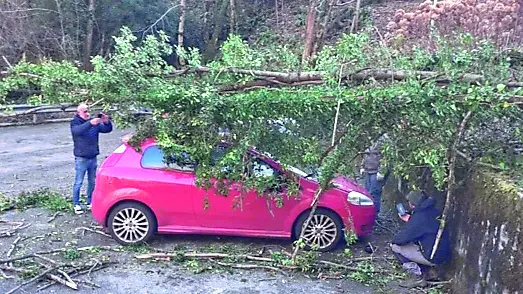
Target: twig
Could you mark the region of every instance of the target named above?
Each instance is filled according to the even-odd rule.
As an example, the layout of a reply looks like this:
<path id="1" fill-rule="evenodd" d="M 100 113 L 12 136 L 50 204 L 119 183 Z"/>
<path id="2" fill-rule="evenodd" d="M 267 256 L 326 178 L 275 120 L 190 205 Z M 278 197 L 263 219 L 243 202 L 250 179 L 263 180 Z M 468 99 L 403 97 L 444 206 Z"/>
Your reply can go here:
<path id="1" fill-rule="evenodd" d="M 10 237 L 14 234 L 19 230 L 24 229 L 30 226 L 30 224 L 24 225 L 24 223 L 22 222 L 11 222 L 3 220 L 0 220 L 0 223 L 2 223 L 10 225 L 17 225 L 13 228 L 10 228 L 6 230 L 2 231 L 0 231 L 0 237 Z"/>
<path id="2" fill-rule="evenodd" d="M 55 212 L 57 213 L 53 214 L 53 216 L 48 219 L 48 223 L 49 223 L 55 220 L 58 215 L 60 215 L 60 212 Z"/>
<path id="3" fill-rule="evenodd" d="M 88 278 L 90 278 L 90 275 L 95 267 L 99 264 L 102 264 L 97 260 L 95 260 L 96 262 L 89 270 L 87 273 Z"/>
<path id="4" fill-rule="evenodd" d="M 254 261 L 269 262 L 273 262 L 274 260 L 270 258 L 266 258 L 247 255 L 234 255 L 222 253 L 151 253 L 149 254 L 136 255 L 135 258 L 140 259 L 162 259 L 178 257 L 193 258 L 217 258 L 221 259 L 226 258 L 231 258 L 244 259 Z"/>
<path id="5" fill-rule="evenodd" d="M 262 265 L 248 264 L 239 264 L 225 263 L 213 260 L 214 259 L 209 259 L 210 261 L 215 263 L 221 266 L 223 266 L 240 269 L 265 269 L 267 270 L 276 271 L 288 277 L 288 273 L 280 269 L 275 267 Z"/>
<path id="6" fill-rule="evenodd" d="M 4 266 L 0 265 L 0 270 L 12 272 L 19 273 L 28 274 L 32 273 L 32 271 L 20 268 L 18 268 L 11 266 Z"/>
<path id="7" fill-rule="evenodd" d="M 88 106 L 91 108 L 92 108 L 104 100 L 104 98 L 102 98 L 98 100 L 97 101 L 90 105 Z"/>
<path id="8" fill-rule="evenodd" d="M 21 284 L 7 292 L 6 294 L 10 294 L 14 293 L 24 286 L 32 283 L 40 279 L 48 274 L 54 270 L 55 270 L 55 268 L 51 268 L 49 269 L 48 269 L 31 279 Z"/>
<path id="9" fill-rule="evenodd" d="M 22 238 L 19 236 L 12 244 L 9 250 L 6 255 L 6 257 L 10 258 L 15 249 L 17 245 L 20 241 Z"/>
<path id="10" fill-rule="evenodd" d="M 491 164 L 486 163 L 479 161 L 472 162 L 474 161 L 473 158 L 472 158 L 463 152 L 459 150 L 456 150 L 456 154 L 463 158 L 469 162 L 473 163 L 479 166 L 482 166 L 493 169 L 497 171 L 503 171 L 504 169 L 498 166 Z"/>
<path id="11" fill-rule="evenodd" d="M 101 286 L 95 283 L 90 281 L 77 279 L 73 279 L 74 282 L 78 283 L 82 283 L 88 285 L 92 287 L 99 288 L 101 288 Z"/>
<path id="12" fill-rule="evenodd" d="M 165 16 L 172 10 L 181 5 L 179 4 L 172 7 L 171 7 L 159 18 L 150 26 L 145 30 L 144 31 L 142 35 L 142 40 L 147 32 L 150 30 L 153 32 L 153 28 L 161 21 L 162 21 Z"/>
<path id="13" fill-rule="evenodd" d="M 90 270 L 85 270 L 79 271 L 79 269 L 75 269 L 73 270 L 68 272 L 68 273 L 70 276 L 71 277 L 77 277 L 87 273 Z M 38 288 L 36 292 L 38 292 L 48 288 L 58 283 L 56 281 L 52 281 L 54 282 L 51 282 Z M 96 271 L 106 268 L 109 265 L 113 263 L 114 262 L 111 262 L 103 264 L 101 266 L 92 270 L 93 272 Z"/>
<path id="14" fill-rule="evenodd" d="M 0 269 L 0 275 L 5 279 L 12 279 L 15 277 L 11 276 L 6 275 L 2 269 Z"/>
<path id="15" fill-rule="evenodd" d="M 452 282 L 452 278 L 451 280 L 445 281 L 427 281 L 427 284 L 431 286 L 435 286 L 442 285 L 451 284 Z"/>
<path id="16" fill-rule="evenodd" d="M 85 227 L 80 227 L 76 229 L 77 231 L 80 230 L 84 230 L 84 232 L 87 231 L 98 234 L 102 235 L 109 238 L 113 238 L 110 235 L 104 232 Z"/>
<path id="17" fill-rule="evenodd" d="M 34 257 L 36 257 L 40 259 L 48 262 L 56 266 L 57 265 L 58 265 L 60 264 L 56 261 L 52 259 L 41 255 L 37 253 L 33 253 Z"/>
<path id="18" fill-rule="evenodd" d="M 14 68 L 13 67 L 10 62 L 9 62 L 5 56 L 2 56 L 3 59 L 10 69 Z"/>
<path id="19" fill-rule="evenodd" d="M 72 289 L 77 290 L 78 288 L 77 284 L 71 281 L 65 280 L 55 275 L 51 274 L 47 275 L 47 277 L 54 281 L 55 281 L 68 287 Z"/>

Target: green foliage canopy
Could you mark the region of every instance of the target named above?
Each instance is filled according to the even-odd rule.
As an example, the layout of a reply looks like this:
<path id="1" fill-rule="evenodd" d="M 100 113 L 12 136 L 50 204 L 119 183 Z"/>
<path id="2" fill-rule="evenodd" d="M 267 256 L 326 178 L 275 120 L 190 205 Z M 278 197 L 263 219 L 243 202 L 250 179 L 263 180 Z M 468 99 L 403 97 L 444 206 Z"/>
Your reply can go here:
<path id="1" fill-rule="evenodd" d="M 119 37 L 115 37 L 115 53 L 107 58 L 93 57 L 93 72 L 83 72 L 70 63 L 45 60 L 38 64 L 18 63 L 0 83 L 0 97 L 21 87 L 38 87 L 42 94 L 33 98 L 41 103 L 92 101 L 103 99 L 104 107 L 119 109 L 114 115 L 120 125 L 136 125 L 135 141 L 154 135 L 167 154 L 177 155 L 186 150 L 198 164 L 197 172 L 201 185 L 208 186 L 211 178 L 227 181 L 241 181 L 260 191 L 275 183 L 272 179 L 261 179 L 245 173 L 245 167 L 253 163 L 244 155 L 248 149 L 255 148 L 278 159 L 283 166 L 295 166 L 318 172 L 320 182 L 325 188 L 336 173 L 353 174 L 354 159 L 382 134 L 387 133 L 393 142 L 383 146 L 385 165 L 392 166 L 395 174 L 416 182 L 413 176 L 422 168 L 430 168 L 436 184 L 441 188 L 446 181 L 450 149 L 455 139 L 461 122 L 468 111 L 474 112 L 466 133 L 466 141 L 459 150 L 469 155 L 474 150 L 480 150 L 477 156 L 495 158 L 495 165 L 509 157 L 510 151 L 503 154 L 492 148 L 493 139 L 479 131 L 486 125 L 503 122 L 510 137 L 521 139 L 522 112 L 518 104 L 521 88 L 509 89 L 504 85 L 510 72 L 508 59 L 501 57 L 490 43 L 482 42 L 479 47 L 471 48 L 470 36 L 464 36 L 458 44 L 449 45 L 442 41 L 439 49 L 432 53 L 415 47 L 408 55 L 377 45 L 364 34 L 346 35 L 334 46 L 326 46 L 315 58 L 314 62 L 301 69 L 321 73 L 323 83 L 307 84 L 291 87 L 264 87 L 223 92 L 223 86 L 240 85 L 263 78 L 253 74 L 239 73 L 229 69 L 271 70 L 286 73 L 298 71 L 299 60 L 291 49 L 283 45 L 257 49 L 233 35 L 223 44 L 219 58 L 204 65 L 198 49 L 175 49 L 188 63 L 188 68 L 179 71 L 162 59 L 173 51 L 165 34 L 161 33 L 156 37 L 150 36 L 138 46 L 134 45 L 137 38 L 127 29 L 123 29 Z M 438 71 L 450 81 L 442 85 L 431 79 L 410 78 L 403 81 L 381 81 L 370 79 L 365 82 L 351 81 L 350 74 L 370 67 L 386 67 L 400 69 Z M 213 161 L 213 148 L 223 139 L 232 144 L 218 162 Z M 469 72 L 482 74 L 487 82 L 476 84 L 464 83 L 460 77 Z M 154 112 L 150 118 L 137 120 L 130 114 L 139 107 L 150 107 Z M 336 148 L 329 149 L 333 132 L 336 138 Z M 339 104 L 339 110 L 336 130 L 334 124 Z"/>

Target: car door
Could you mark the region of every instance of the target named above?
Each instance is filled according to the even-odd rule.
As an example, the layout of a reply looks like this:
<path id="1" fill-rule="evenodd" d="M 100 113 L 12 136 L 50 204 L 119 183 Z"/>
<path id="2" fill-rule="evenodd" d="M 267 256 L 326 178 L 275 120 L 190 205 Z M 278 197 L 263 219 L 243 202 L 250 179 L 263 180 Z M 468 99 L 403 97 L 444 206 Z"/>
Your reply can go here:
<path id="1" fill-rule="evenodd" d="M 284 223 L 285 217 L 290 210 L 295 200 L 287 201 L 286 192 L 284 188 L 277 191 L 267 191 L 261 195 L 252 189 L 244 191 L 243 198 L 241 191 L 242 185 L 238 183 L 233 183 L 229 184 L 229 192 L 226 196 L 218 193 L 218 184 L 214 182 L 214 187 L 208 190 L 206 194 L 204 203 L 195 203 L 195 212 L 197 220 L 202 226 L 207 227 L 219 228 L 229 230 L 245 230 L 249 231 L 253 234 L 281 236 L 287 234 L 284 231 Z M 273 167 L 262 159 L 253 157 L 254 164 L 251 171 L 255 177 L 269 177 L 283 175 L 281 171 Z M 284 206 L 280 207 L 278 198 L 283 199 Z M 194 201 L 199 201 L 195 197 Z"/>
<path id="2" fill-rule="evenodd" d="M 157 145 L 152 145 L 144 149 L 141 161 L 142 168 L 147 170 L 145 174 L 146 178 L 141 181 L 153 199 L 151 201 L 155 207 L 155 212 L 162 215 L 161 219 L 165 221 L 159 226 L 197 226 L 193 204 L 193 197 L 198 197 L 201 192 L 195 185 L 196 176 L 194 172 L 194 166 L 186 165 L 180 165 L 172 158 L 165 158 L 164 154 Z"/>

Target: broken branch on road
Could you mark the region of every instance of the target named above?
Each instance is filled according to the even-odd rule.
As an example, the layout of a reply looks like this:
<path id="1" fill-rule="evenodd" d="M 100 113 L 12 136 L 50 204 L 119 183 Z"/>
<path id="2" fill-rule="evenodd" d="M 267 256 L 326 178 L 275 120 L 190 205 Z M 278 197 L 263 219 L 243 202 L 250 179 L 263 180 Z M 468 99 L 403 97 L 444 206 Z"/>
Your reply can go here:
<path id="1" fill-rule="evenodd" d="M 4 220 L 0 220 L 0 227 L 3 225 L 8 227 L 9 228 L 5 229 L 6 228 L 0 229 L 0 237 L 10 237 L 14 235 L 19 230 L 25 229 L 26 228 L 30 226 L 30 224 L 24 224 L 24 222 L 12 222 Z M 15 226 L 13 227 L 9 227 L 10 226 Z"/>

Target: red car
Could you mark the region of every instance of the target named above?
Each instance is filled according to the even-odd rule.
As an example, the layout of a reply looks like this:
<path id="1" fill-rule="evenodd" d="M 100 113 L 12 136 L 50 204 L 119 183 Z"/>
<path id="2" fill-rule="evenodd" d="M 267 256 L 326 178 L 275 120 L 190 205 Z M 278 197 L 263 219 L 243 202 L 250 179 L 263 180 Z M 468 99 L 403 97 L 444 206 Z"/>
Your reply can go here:
<path id="1" fill-rule="evenodd" d="M 193 166 L 170 164 L 165 163 L 164 156 L 154 140 L 146 140 L 139 152 L 125 143 L 116 149 L 103 163 L 98 170 L 95 189 L 92 200 L 92 213 L 96 221 L 103 225 L 118 242 L 124 244 L 132 244 L 147 241 L 156 233 L 178 233 L 228 235 L 258 237 L 294 238 L 299 235 L 304 222 L 309 214 L 311 202 L 318 186 L 317 182 L 296 168 L 283 169 L 277 162 L 255 151 L 251 151 L 251 157 L 255 162 L 255 176 L 296 174 L 299 179 L 300 193 L 299 197 L 284 197 L 283 206 L 278 208 L 276 201 L 259 196 L 256 191 L 249 191 L 240 202 L 238 185 L 232 185 L 227 196 L 222 195 L 212 188 L 207 190 L 198 187 L 195 183 L 196 177 Z M 357 236 L 364 236 L 372 231 L 375 215 L 373 200 L 367 191 L 353 181 L 339 176 L 333 183 L 335 187 L 325 193 L 321 198 L 315 215 L 306 229 L 304 236 L 306 245 L 322 251 L 327 251 L 337 246 L 344 235 L 343 229 L 352 227 Z M 278 193 L 286 194 L 283 190 Z"/>

